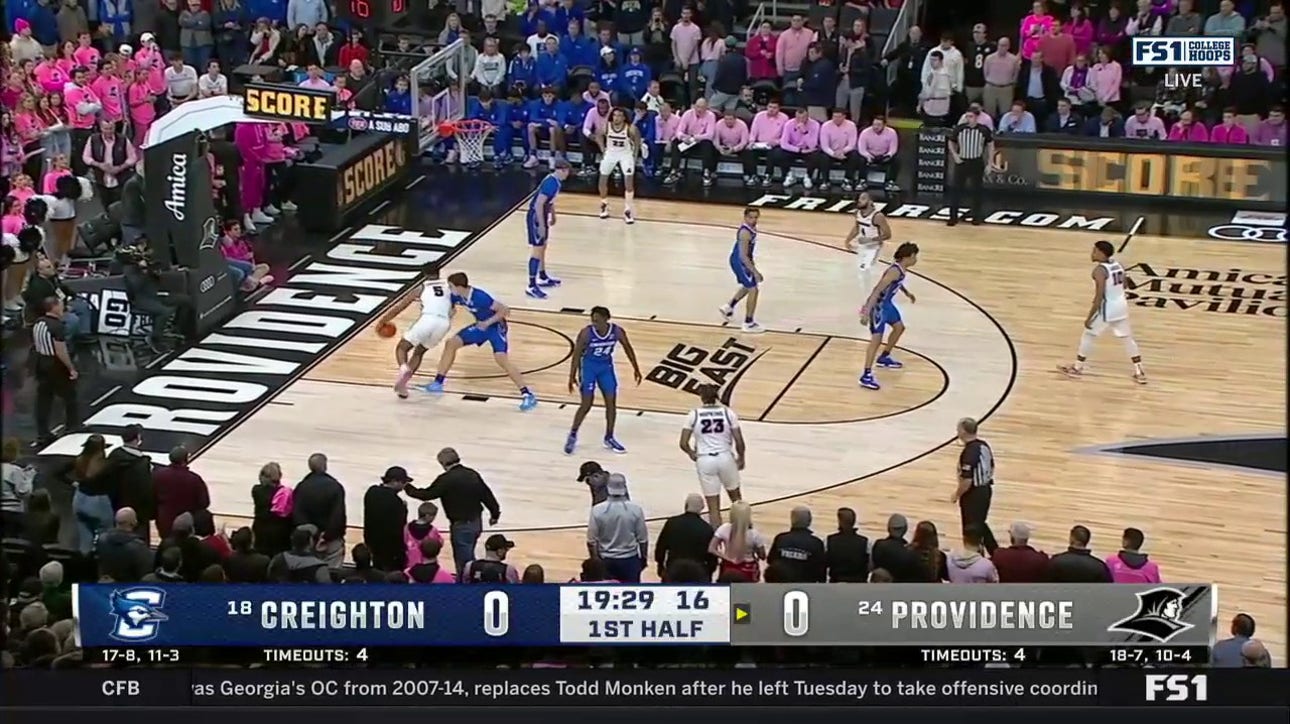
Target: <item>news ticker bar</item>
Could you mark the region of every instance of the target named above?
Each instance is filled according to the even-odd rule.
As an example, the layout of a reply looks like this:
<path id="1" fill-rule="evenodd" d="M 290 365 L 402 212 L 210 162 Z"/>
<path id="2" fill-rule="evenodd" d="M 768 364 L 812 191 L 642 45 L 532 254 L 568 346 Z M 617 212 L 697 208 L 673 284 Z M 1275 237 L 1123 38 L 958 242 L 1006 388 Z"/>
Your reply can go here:
<path id="1" fill-rule="evenodd" d="M 1205 706 L 1286 706 L 1290 701 L 1290 677 L 1285 669 L 1184 670 L 1028 670 L 1008 669 L 901 671 L 769 669 L 759 670 L 685 670 L 525 669 L 509 671 L 423 670 L 359 670 L 235 671 L 178 669 L 137 671 L 8 671 L 0 679 L 6 707 L 91 706 L 147 707 L 162 706 L 231 707 L 457 706 L 510 707 L 578 705 L 610 707 L 848 706 L 1051 706 L 1162 705 Z"/>
<path id="2" fill-rule="evenodd" d="M 338 668 L 396 666 L 443 667 L 463 665 L 482 669 L 488 662 L 503 665 L 514 663 L 513 649 L 497 648 L 482 651 L 477 647 L 322 647 L 300 648 L 213 647 L 192 648 L 120 647 L 83 649 L 83 661 L 117 667 L 226 666 L 271 666 L 280 667 L 329 666 Z M 1095 647 L 1063 646 L 1028 647 L 1008 646 L 979 646 L 839 647 L 848 664 L 876 667 L 920 665 L 1064 665 L 1071 664 L 1109 666 L 1195 666 L 1208 664 L 1211 652 L 1209 647 L 1119 645 Z M 695 649 L 688 647 L 626 646 L 613 648 L 613 662 L 657 666 L 693 664 Z M 552 647 L 549 654 L 558 658 L 569 650 Z M 738 647 L 751 653 L 761 650 L 757 647 Z M 827 659 L 833 650 L 821 650 L 820 656 Z"/>
<path id="3" fill-rule="evenodd" d="M 73 595 L 82 647 L 114 647 L 123 645 L 299 647 L 328 646 L 512 646 L 599 645 L 888 646 L 1209 645 L 1217 603 L 1214 588 L 1207 585 L 903 585 L 865 586 L 818 584 L 800 585 L 667 586 L 651 585 L 315 587 L 246 585 L 121 586 L 96 584 L 77 586 Z"/>

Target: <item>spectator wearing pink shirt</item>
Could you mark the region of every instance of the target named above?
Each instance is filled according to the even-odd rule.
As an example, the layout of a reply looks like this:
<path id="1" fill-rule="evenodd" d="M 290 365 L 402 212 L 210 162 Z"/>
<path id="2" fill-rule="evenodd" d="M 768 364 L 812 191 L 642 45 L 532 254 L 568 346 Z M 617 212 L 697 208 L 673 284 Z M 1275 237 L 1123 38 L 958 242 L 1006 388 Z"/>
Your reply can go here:
<path id="1" fill-rule="evenodd" d="M 1270 110 L 1267 119 L 1260 122 L 1251 141 L 1255 145 L 1284 148 L 1287 144 L 1287 130 L 1284 107 L 1280 105 L 1274 105 Z"/>
<path id="2" fill-rule="evenodd" d="M 1216 144 L 1237 145 L 1244 145 L 1250 143 L 1249 135 L 1245 127 L 1238 122 L 1237 114 L 1234 106 L 1223 109 L 1221 122 L 1209 130 L 1209 141 Z"/>
<path id="3" fill-rule="evenodd" d="M 1048 14 L 1046 3 L 1039 1 L 1032 3 L 1032 13 L 1023 19 L 1020 27 L 1021 49 L 1021 55 L 1023 59 L 1029 60 L 1038 47 L 1042 39 L 1048 35 L 1053 23 L 1053 17 Z"/>
<path id="4" fill-rule="evenodd" d="M 1121 65 L 1113 59 L 1110 51 L 1106 47 L 1098 48 L 1097 61 L 1089 70 L 1088 78 L 1089 84 L 1094 88 L 1097 102 L 1102 106 L 1114 106 L 1120 102 L 1123 77 Z"/>
<path id="5" fill-rule="evenodd" d="M 418 506 L 416 519 L 406 524 L 404 531 L 404 542 L 406 550 L 406 565 L 412 566 L 422 562 L 424 558 L 421 551 L 421 543 L 426 540 L 438 540 L 441 544 L 443 539 L 441 533 L 434 524 L 439 511 L 435 503 L 427 501 L 422 503 Z"/>
<path id="6" fill-rule="evenodd" d="M 323 70 L 320 66 L 314 65 L 309 65 L 307 69 L 307 76 L 305 80 L 299 83 L 299 87 L 312 90 L 329 91 L 333 90 L 333 86 L 326 78 Z"/>
<path id="7" fill-rule="evenodd" d="M 420 561 L 409 566 L 405 571 L 410 583 L 417 584 L 456 584 L 456 579 L 452 572 L 441 566 L 438 557 L 442 550 L 443 544 L 441 539 L 428 538 L 420 542 L 419 547 Z"/>
<path id="8" fill-rule="evenodd" d="M 887 191 L 897 189 L 897 181 L 899 170 L 898 150 L 899 146 L 899 138 L 895 129 L 888 127 L 883 116 L 875 116 L 869 126 L 858 134 L 856 151 L 861 160 L 858 175 L 861 186 L 867 185 L 867 178 L 870 170 L 876 168 L 885 170 Z"/>
<path id="9" fill-rule="evenodd" d="M 776 42 L 775 56 L 777 72 L 783 80 L 783 87 L 791 93 L 801 75 L 802 66 L 807 57 L 809 48 L 814 41 L 814 32 L 805 27 L 803 17 L 795 14 L 790 21 L 790 27 L 781 33 Z"/>
<path id="10" fill-rule="evenodd" d="M 102 57 L 100 51 L 92 45 L 92 35 L 88 32 L 80 32 L 77 37 L 77 47 L 72 54 L 74 60 L 77 65 L 88 68 L 97 68 Z"/>
<path id="11" fill-rule="evenodd" d="M 97 116 L 102 110 L 101 102 L 90 86 L 87 70 L 78 66 L 73 72 L 73 82 L 66 87 L 64 99 L 71 128 L 72 150 L 72 162 L 79 175 L 85 171 L 81 159 L 85 144 L 95 128 Z"/>
<path id="12" fill-rule="evenodd" d="M 269 273 L 269 265 L 255 262 L 253 250 L 243 233 L 242 224 L 236 220 L 231 220 L 225 223 L 225 231 L 220 240 L 220 252 L 225 259 L 233 282 L 243 292 L 250 292 L 262 285 L 271 283 L 273 278 Z"/>
<path id="13" fill-rule="evenodd" d="M 749 64 L 748 76 L 750 81 L 776 78 L 779 74 L 776 66 L 777 38 L 773 33 L 772 24 L 768 21 L 763 21 L 759 26 L 757 34 L 747 41 L 745 51 Z"/>
<path id="14" fill-rule="evenodd" d="M 803 187 L 808 190 L 814 187 L 811 177 L 811 159 L 819 148 L 820 126 L 819 122 L 809 117 L 806 108 L 799 107 L 793 120 L 785 125 L 781 135 L 779 147 L 771 150 L 768 156 L 768 165 L 773 168 L 778 167 L 783 175 L 783 185 L 786 192 L 793 185 L 794 179 L 790 169 L 795 162 L 800 161 L 808 168 L 803 177 Z"/>
<path id="15" fill-rule="evenodd" d="M 1076 4 L 1070 8 L 1070 18 L 1067 24 L 1067 32 L 1074 38 L 1077 54 L 1087 55 L 1091 52 L 1096 29 L 1094 23 L 1088 18 L 1086 9 Z"/>
<path id="16" fill-rule="evenodd" d="M 778 101 L 772 100 L 767 105 L 766 109 L 757 113 L 754 117 L 750 127 L 749 145 L 746 154 L 750 157 L 754 167 L 758 161 L 765 161 L 767 165 L 767 174 L 763 177 L 757 177 L 754 181 L 764 187 L 770 186 L 772 171 L 768 158 L 769 151 L 778 148 L 784 127 L 790 120 L 788 116 L 782 112 Z"/>
<path id="17" fill-rule="evenodd" d="M 67 83 L 71 80 L 69 75 L 58 63 L 55 59 L 46 59 L 37 65 L 33 70 L 33 74 L 36 80 L 47 93 L 62 92 Z"/>
<path id="18" fill-rule="evenodd" d="M 732 108 L 728 108 L 723 111 L 723 117 L 716 125 L 714 132 L 713 143 L 719 157 L 738 158 L 743 167 L 745 185 L 751 185 L 756 173 L 757 158 L 748 149 L 750 141 L 750 130 L 747 124 L 736 116 Z"/>
<path id="19" fill-rule="evenodd" d="M 113 62 L 105 60 L 101 62 L 98 76 L 91 85 L 102 106 L 101 117 L 111 121 L 121 127 L 125 119 L 125 86 L 119 74 L 116 66 Z"/>
<path id="20" fill-rule="evenodd" d="M 610 101 L 606 98 L 601 98 L 596 101 L 594 108 L 587 112 L 581 128 L 581 137 L 583 141 L 583 149 L 584 157 L 582 167 L 582 175 L 589 176 L 596 173 L 599 160 L 604 154 L 605 149 L 601 147 L 601 135 L 608 127 L 612 111 Z"/>
<path id="21" fill-rule="evenodd" d="M 860 164 L 860 158 L 856 150 L 858 139 L 858 131 L 855 123 L 848 118 L 842 109 L 834 109 L 830 121 L 821 124 L 819 135 L 819 148 L 814 158 L 818 180 L 823 188 L 827 190 L 830 185 L 830 172 L 833 167 L 840 167 L 845 172 L 841 190 L 847 192 L 852 191 L 857 181 Z"/>
<path id="22" fill-rule="evenodd" d="M 717 123 L 716 115 L 708 108 L 706 99 L 698 98 L 689 110 L 682 114 L 671 156 L 671 171 L 664 183 L 674 184 L 680 181 L 684 174 L 685 159 L 696 158 L 701 161 L 703 168 L 703 184 L 710 187 L 713 183 L 716 160 L 716 150 L 712 141 Z"/>
<path id="23" fill-rule="evenodd" d="M 700 61 L 699 49 L 702 38 L 702 30 L 693 20 L 693 10 L 687 6 L 681 10 L 680 20 L 670 31 L 672 58 L 675 67 L 684 79 L 688 90 L 688 98 L 697 98 Z"/>
<path id="24" fill-rule="evenodd" d="M 677 135 L 680 125 L 681 117 L 674 112 L 671 103 L 665 101 L 660 107 L 658 116 L 655 120 L 655 142 L 661 146 L 668 153 L 672 152 L 671 146 Z"/>
<path id="25" fill-rule="evenodd" d="M 1151 104 L 1143 103 L 1135 106 L 1133 114 L 1125 121 L 1125 138 L 1141 140 L 1165 140 L 1167 135 L 1163 120 L 1151 112 Z"/>
<path id="26" fill-rule="evenodd" d="M 1179 119 L 1169 131 L 1168 140 L 1178 142 L 1205 143 L 1210 140 L 1208 131 L 1203 123 L 1197 121 L 1193 110 L 1188 109 L 1181 112 Z"/>
<path id="27" fill-rule="evenodd" d="M 146 71 L 154 95 L 159 97 L 166 93 L 167 89 L 164 73 L 166 69 L 167 63 L 163 53 L 156 43 L 152 33 L 144 33 L 141 37 L 141 46 L 133 56 L 136 68 Z"/>
<path id="28" fill-rule="evenodd" d="M 132 80 L 126 88 L 126 98 L 136 146 L 141 146 L 145 145 L 149 129 L 156 118 L 156 97 L 150 79 L 149 71 L 144 68 L 138 68 L 134 71 Z"/>

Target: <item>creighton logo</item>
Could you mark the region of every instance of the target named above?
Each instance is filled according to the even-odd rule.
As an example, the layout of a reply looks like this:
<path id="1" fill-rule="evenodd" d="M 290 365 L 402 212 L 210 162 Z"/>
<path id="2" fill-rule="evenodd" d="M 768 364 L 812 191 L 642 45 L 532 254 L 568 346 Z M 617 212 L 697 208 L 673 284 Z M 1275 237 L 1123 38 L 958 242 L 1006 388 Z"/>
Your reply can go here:
<path id="1" fill-rule="evenodd" d="M 165 592 L 156 588 L 134 588 L 127 590 L 115 590 L 108 596 L 112 615 L 116 620 L 109 637 L 125 642 L 137 643 L 151 640 L 159 634 L 160 623 L 169 619 L 161 610 L 165 599 Z"/>
<path id="2" fill-rule="evenodd" d="M 1182 620 L 1186 594 L 1174 588 L 1164 587 L 1136 593 L 1138 600 L 1138 609 L 1134 614 L 1111 625 L 1107 630 L 1113 632 L 1137 634 L 1164 644 L 1180 633 L 1195 626 Z"/>

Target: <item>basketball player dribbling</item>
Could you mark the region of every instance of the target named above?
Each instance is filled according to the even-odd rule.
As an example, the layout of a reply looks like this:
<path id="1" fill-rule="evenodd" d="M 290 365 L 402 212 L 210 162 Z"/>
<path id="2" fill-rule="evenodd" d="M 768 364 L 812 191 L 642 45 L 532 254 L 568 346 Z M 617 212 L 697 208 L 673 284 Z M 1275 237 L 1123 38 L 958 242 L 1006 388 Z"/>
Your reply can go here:
<path id="1" fill-rule="evenodd" d="M 1084 323 L 1084 328 L 1078 348 L 1075 363 L 1067 365 L 1061 365 L 1057 368 L 1069 377 L 1076 378 L 1082 376 L 1085 363 L 1096 339 L 1109 328 L 1116 337 L 1122 340 L 1133 367 L 1132 379 L 1139 384 L 1146 384 L 1147 380 L 1139 348 L 1133 336 L 1128 318 L 1128 301 L 1125 285 L 1125 271 L 1121 264 L 1114 258 L 1115 248 L 1111 242 L 1103 240 L 1095 243 L 1090 258 L 1095 264 L 1092 273 L 1095 288 L 1092 302 Z"/>
<path id="2" fill-rule="evenodd" d="M 458 350 L 464 346 L 481 346 L 486 343 L 491 346 L 496 363 L 518 387 L 521 394 L 520 411 L 527 411 L 536 407 L 538 400 L 526 383 L 522 374 L 509 358 L 509 351 L 507 319 L 510 309 L 481 289 L 471 287 L 467 275 L 456 271 L 447 278 L 451 291 L 453 304 L 463 306 L 474 316 L 476 323 L 461 330 L 446 341 L 435 379 L 424 387 L 425 391 L 437 394 L 443 392 L 446 377 L 454 362 Z"/>
<path id="3" fill-rule="evenodd" d="M 559 286 L 561 281 L 547 275 L 545 259 L 551 226 L 556 223 L 555 201 L 571 169 L 569 162 L 561 158 L 553 161 L 552 170 L 540 183 L 530 202 L 526 217 L 526 226 L 530 255 L 528 262 L 528 285 L 525 295 L 537 299 L 547 299 L 544 289 Z"/>
<path id="4" fill-rule="evenodd" d="M 599 135 L 599 144 L 605 153 L 600 163 L 598 184 L 601 199 L 599 217 L 606 220 L 609 216 L 608 203 L 608 189 L 610 175 L 617 169 L 622 171 L 624 183 L 624 221 L 628 224 L 634 223 L 632 207 L 635 194 L 634 183 L 635 168 L 640 146 L 639 130 L 627 119 L 626 111 L 620 108 L 613 108 L 608 125 Z"/>
<path id="5" fill-rule="evenodd" d="M 702 493 L 705 497 L 710 523 L 715 528 L 721 525 L 721 492 L 724 488 L 733 505 L 741 500 L 740 471 L 745 468 L 746 446 L 739 420 L 735 413 L 719 401 L 719 392 L 716 384 L 699 385 L 698 392 L 703 405 L 690 411 L 681 431 L 679 446 L 695 464 Z M 696 444 L 691 447 L 692 438 Z"/>
<path id="6" fill-rule="evenodd" d="M 609 309 L 596 305 L 590 312 L 591 323 L 578 334 L 571 360 L 568 390 L 571 394 L 576 387 L 580 390 L 581 399 L 563 449 L 566 454 L 572 454 L 576 447 L 578 431 L 593 405 L 596 388 L 600 389 L 605 406 L 606 424 L 603 443 L 606 448 L 618 453 L 626 453 L 626 448 L 615 439 L 617 379 L 614 362 L 614 353 L 617 345 L 621 344 L 633 368 L 635 384 L 639 385 L 643 378 L 635 352 L 624 329 L 611 321 Z"/>
<path id="7" fill-rule="evenodd" d="M 413 289 L 381 319 L 378 326 L 389 324 L 416 299 L 420 302 L 421 314 L 417 321 L 407 330 L 395 348 L 395 358 L 399 368 L 394 389 L 399 398 L 408 398 L 407 383 L 420 367 L 425 352 L 437 346 L 451 331 L 451 318 L 453 310 L 452 291 L 447 282 L 439 280 L 437 271 L 432 271 L 420 290 Z"/>
<path id="8" fill-rule="evenodd" d="M 745 209 L 742 223 L 737 232 L 736 240 L 729 258 L 729 265 L 739 285 L 738 289 L 728 304 L 723 305 L 719 310 L 723 318 L 728 322 L 733 318 L 736 306 L 746 297 L 745 314 L 742 331 L 751 334 L 760 334 L 766 330 L 754 320 L 759 294 L 759 284 L 765 279 L 754 262 L 757 233 L 756 227 L 760 213 L 758 209 L 749 207 Z"/>
<path id="9" fill-rule="evenodd" d="M 903 286 L 908 270 L 917 264 L 919 249 L 913 242 L 904 242 L 896 250 L 893 261 L 873 289 L 860 313 L 861 323 L 868 325 L 871 335 L 867 348 L 864 370 L 858 381 L 859 385 L 866 389 L 879 390 L 880 386 L 874 377 L 872 369 L 876 361 L 878 366 L 896 369 L 904 366 L 890 355 L 906 329 L 894 299 L 897 292 L 903 293 L 913 304 L 917 298 Z M 884 342 L 884 336 L 887 326 L 892 330 Z"/>
<path id="10" fill-rule="evenodd" d="M 869 193 L 863 192 L 858 196 L 855 214 L 855 223 L 844 242 L 847 248 L 857 254 L 858 271 L 862 294 L 866 295 L 872 290 L 878 274 L 878 261 L 882 245 L 893 236 L 885 215 L 878 211 Z"/>

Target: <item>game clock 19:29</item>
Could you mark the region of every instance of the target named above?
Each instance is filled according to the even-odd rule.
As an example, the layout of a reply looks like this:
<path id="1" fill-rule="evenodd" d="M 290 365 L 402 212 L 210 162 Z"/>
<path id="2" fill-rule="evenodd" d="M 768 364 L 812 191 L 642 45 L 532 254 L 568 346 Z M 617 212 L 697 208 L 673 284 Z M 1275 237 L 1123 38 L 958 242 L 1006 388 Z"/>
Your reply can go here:
<path id="1" fill-rule="evenodd" d="M 400 27 L 407 23 L 410 9 L 410 0 L 338 0 L 338 8 L 340 15 L 354 26 L 370 30 L 380 30 Z"/>

